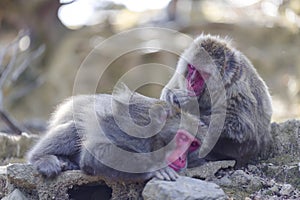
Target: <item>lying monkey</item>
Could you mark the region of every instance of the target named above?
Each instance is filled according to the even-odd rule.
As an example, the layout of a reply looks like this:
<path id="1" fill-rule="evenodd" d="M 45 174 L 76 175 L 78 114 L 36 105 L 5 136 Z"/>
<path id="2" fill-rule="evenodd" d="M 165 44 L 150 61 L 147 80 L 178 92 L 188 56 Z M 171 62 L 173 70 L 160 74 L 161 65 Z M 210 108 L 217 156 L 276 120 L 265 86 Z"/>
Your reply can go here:
<path id="1" fill-rule="evenodd" d="M 187 154 L 196 151 L 200 146 L 206 131 L 195 117 L 181 112 L 178 108 L 161 100 L 146 97 L 137 93 L 133 93 L 124 85 L 112 95 L 103 94 L 79 96 L 75 96 L 69 99 L 57 108 L 51 119 L 46 133 L 37 143 L 28 154 L 28 160 L 45 177 L 52 177 L 57 176 L 60 172 L 65 170 L 80 169 L 86 173 L 92 175 L 100 175 L 107 179 L 114 180 L 136 181 L 149 179 L 153 177 L 166 180 L 174 180 L 178 177 L 177 172 L 186 168 L 187 164 Z"/>

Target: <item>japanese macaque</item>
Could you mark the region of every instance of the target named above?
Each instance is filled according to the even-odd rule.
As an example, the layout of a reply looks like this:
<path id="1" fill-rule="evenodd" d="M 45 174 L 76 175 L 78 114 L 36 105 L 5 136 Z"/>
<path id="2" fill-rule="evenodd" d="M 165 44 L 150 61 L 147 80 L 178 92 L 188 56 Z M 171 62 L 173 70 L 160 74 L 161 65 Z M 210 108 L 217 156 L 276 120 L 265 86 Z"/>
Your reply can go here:
<path id="1" fill-rule="evenodd" d="M 249 60 L 239 51 L 232 47 L 229 41 L 215 36 L 205 35 L 201 35 L 185 50 L 178 62 L 175 74 L 173 76 L 162 92 L 161 99 L 172 103 L 179 104 L 182 109 L 197 116 L 210 130 L 207 137 L 206 145 L 211 145 L 204 148 L 207 152 L 202 152 L 203 155 L 208 154 L 204 158 L 205 161 L 210 160 L 233 159 L 237 161 L 237 166 L 241 166 L 254 160 L 263 154 L 271 142 L 270 129 L 270 121 L 272 113 L 271 98 L 266 85 L 257 72 Z M 208 135 L 220 131 L 219 137 Z M 193 162 L 190 162 L 191 166 L 193 166 Z M 192 160 L 198 160 L 193 157 Z"/>
<path id="2" fill-rule="evenodd" d="M 205 129 L 198 119 L 189 114 L 181 113 L 180 109 L 162 100 L 146 97 L 137 93 L 133 93 L 124 85 L 123 85 L 111 95 L 103 94 L 75 96 L 69 99 L 59 107 L 53 115 L 46 133 L 37 143 L 28 154 L 28 159 L 41 174 L 48 178 L 57 176 L 62 171 L 66 170 L 81 169 L 86 173 L 92 175 L 100 175 L 109 180 L 138 181 L 148 179 L 155 177 L 165 180 L 174 180 L 178 177 L 177 172 L 187 167 L 187 154 L 194 152 L 200 147 L 205 133 Z"/>

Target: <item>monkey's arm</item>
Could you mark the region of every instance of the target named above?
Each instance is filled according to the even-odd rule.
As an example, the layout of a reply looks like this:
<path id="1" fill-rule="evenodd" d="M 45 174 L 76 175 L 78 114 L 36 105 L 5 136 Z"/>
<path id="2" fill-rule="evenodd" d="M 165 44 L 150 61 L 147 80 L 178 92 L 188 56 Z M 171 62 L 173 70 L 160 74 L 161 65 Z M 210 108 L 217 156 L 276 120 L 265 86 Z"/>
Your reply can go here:
<path id="1" fill-rule="evenodd" d="M 113 144 L 108 142 L 100 143 L 93 143 L 89 142 L 85 144 L 83 150 L 82 148 L 80 163 L 80 168 L 86 173 L 92 175 L 99 175 L 112 180 L 135 181 L 141 181 L 156 177 L 160 179 L 169 180 L 175 180 L 178 176 L 176 172 L 165 164 L 160 162 L 164 162 L 164 159 L 153 158 L 153 156 L 148 156 L 141 153 L 125 151 L 117 147 Z M 167 167 L 160 168 L 158 167 L 162 165 Z"/>
<path id="2" fill-rule="evenodd" d="M 151 152 L 154 140 L 150 138 L 149 139 L 135 138 L 122 131 L 113 118 L 109 113 L 105 115 L 98 113 L 98 118 L 93 120 L 93 119 L 89 121 L 89 126 L 94 128 L 89 130 L 84 139 L 81 151 L 80 164 L 80 169 L 88 174 L 95 175 L 100 175 L 111 180 L 117 180 L 132 181 L 145 180 L 155 176 L 162 179 L 171 180 L 175 180 L 177 176 L 176 172 L 169 168 L 165 162 L 165 151 L 158 154 L 147 154 L 147 152 Z M 158 170 L 160 165 L 164 169 Z"/>
<path id="3" fill-rule="evenodd" d="M 166 88 L 165 88 L 162 93 L 160 99 L 168 102 L 178 107 L 184 111 L 194 115 L 196 116 L 200 116 L 200 112 L 199 108 L 198 97 L 196 96 L 189 96 L 186 90 L 180 89 L 174 89 L 170 90 Z"/>
<path id="4" fill-rule="evenodd" d="M 180 98 L 183 96 L 187 96 L 185 81 L 186 82 L 182 72 L 180 72 L 179 73 L 178 68 L 174 74 L 167 84 L 163 89 L 161 93 L 160 99 L 171 103 L 178 103 L 179 101 L 180 100 L 184 100 Z"/>
<path id="5" fill-rule="evenodd" d="M 29 162 L 34 165 L 41 174 L 47 177 L 52 177 L 57 175 L 63 170 L 78 169 L 78 157 L 80 145 L 80 140 L 75 126 L 73 122 L 69 122 L 64 124 L 58 125 L 49 129 L 47 133 L 34 147 L 27 155 Z"/>
<path id="6" fill-rule="evenodd" d="M 164 100 L 180 107 L 184 104 L 188 103 L 189 97 L 188 99 L 187 92 L 185 90 L 179 89 L 175 89 L 169 90 L 171 89 L 164 88 L 164 89 L 161 95 L 160 99 L 163 100 Z"/>

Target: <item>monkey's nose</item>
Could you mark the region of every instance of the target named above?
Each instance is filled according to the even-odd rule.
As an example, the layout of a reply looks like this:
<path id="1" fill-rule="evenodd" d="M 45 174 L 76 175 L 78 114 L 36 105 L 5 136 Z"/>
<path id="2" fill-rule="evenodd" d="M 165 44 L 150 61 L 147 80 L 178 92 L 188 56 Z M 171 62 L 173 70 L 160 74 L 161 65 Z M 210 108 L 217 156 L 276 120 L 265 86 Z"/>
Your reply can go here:
<path id="1" fill-rule="evenodd" d="M 186 160 L 181 157 L 179 157 L 179 161 L 182 163 L 186 162 L 184 161 Z"/>

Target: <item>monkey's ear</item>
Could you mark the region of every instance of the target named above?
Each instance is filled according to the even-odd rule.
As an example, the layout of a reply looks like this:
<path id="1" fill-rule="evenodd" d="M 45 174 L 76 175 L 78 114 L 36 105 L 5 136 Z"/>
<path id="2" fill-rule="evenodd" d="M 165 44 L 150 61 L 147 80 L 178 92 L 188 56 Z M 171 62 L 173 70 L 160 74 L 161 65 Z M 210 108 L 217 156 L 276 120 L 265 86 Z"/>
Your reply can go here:
<path id="1" fill-rule="evenodd" d="M 111 101 L 113 112 L 117 112 L 119 116 L 120 115 L 123 115 L 124 113 L 128 113 L 129 109 L 130 101 L 132 94 L 134 93 L 122 82 L 115 86 L 112 95 L 112 99 Z"/>
<path id="2" fill-rule="evenodd" d="M 130 99 L 133 94 L 133 92 L 127 87 L 125 83 L 122 82 L 120 83 L 114 87 L 114 89 L 112 93 L 113 100 L 121 103 L 129 105 L 129 103 Z"/>

